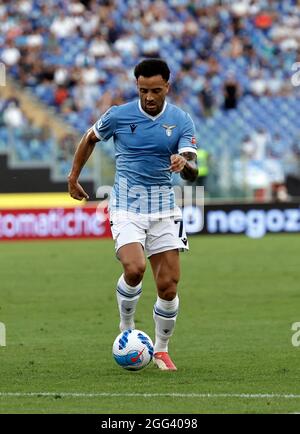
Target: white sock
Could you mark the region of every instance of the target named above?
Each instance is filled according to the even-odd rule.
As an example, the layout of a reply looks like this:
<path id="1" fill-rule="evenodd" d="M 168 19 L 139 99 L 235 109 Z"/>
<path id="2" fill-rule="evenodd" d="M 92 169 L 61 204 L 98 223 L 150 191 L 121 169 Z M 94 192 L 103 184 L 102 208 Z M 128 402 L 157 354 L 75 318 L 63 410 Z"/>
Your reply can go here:
<path id="1" fill-rule="evenodd" d="M 135 312 L 137 303 L 142 291 L 142 281 L 137 286 L 133 287 L 127 284 L 124 278 L 123 273 L 119 279 L 116 292 L 118 305 L 120 316 L 120 329 L 121 331 L 125 330 L 129 328 L 133 329 L 135 328 L 134 319 Z"/>
<path id="2" fill-rule="evenodd" d="M 173 333 L 176 321 L 179 305 L 179 299 L 177 295 L 174 299 L 170 301 L 164 300 L 157 296 L 157 300 L 154 306 L 153 316 L 155 324 L 155 336 L 154 353 L 159 352 L 168 352 L 168 346 L 169 340 Z"/>

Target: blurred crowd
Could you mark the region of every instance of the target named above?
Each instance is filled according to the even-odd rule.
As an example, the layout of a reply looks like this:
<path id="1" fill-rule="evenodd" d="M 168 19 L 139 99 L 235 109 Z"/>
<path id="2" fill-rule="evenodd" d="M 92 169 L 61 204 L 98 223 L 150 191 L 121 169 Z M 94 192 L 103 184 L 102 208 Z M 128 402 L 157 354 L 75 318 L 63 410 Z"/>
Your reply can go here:
<path id="1" fill-rule="evenodd" d="M 292 65 L 300 61 L 300 0 L 224 0 L 166 0 L 48 0 L 18 0 L 13 2 L 5 0 L 0 3 L 0 60 L 6 64 L 9 72 L 24 86 L 31 88 L 40 99 L 60 113 L 68 123 L 81 132 L 94 123 L 109 106 L 122 103 L 136 97 L 136 90 L 133 74 L 134 65 L 144 57 L 161 57 L 167 60 L 172 70 L 170 99 L 191 114 L 195 120 L 197 129 L 201 130 L 203 120 L 212 118 L 217 111 L 227 112 L 234 111 L 246 97 L 258 100 L 262 98 L 288 97 L 300 91 L 291 84 Z"/>
<path id="2" fill-rule="evenodd" d="M 36 125 L 33 119 L 29 118 L 20 105 L 20 102 L 15 98 L 10 98 L 8 99 L 0 99 L 0 151 L 9 148 L 14 152 L 14 156 L 17 160 L 26 161 L 40 161 L 38 162 L 48 161 L 53 153 L 53 148 L 54 142 L 47 124 L 40 127 Z"/>
<path id="3" fill-rule="evenodd" d="M 74 146 L 76 142 L 76 137 L 70 133 L 67 133 L 61 138 L 56 146 L 57 139 L 53 135 L 48 125 L 45 123 L 39 126 L 34 121 L 34 119 L 30 118 L 21 105 L 17 98 L 0 99 L 0 151 L 5 150 L 9 148 L 13 152 L 13 156 L 17 161 L 28 162 L 48 162 L 51 160 L 55 160 L 61 174 L 66 174 L 69 169 L 69 162 L 74 154 Z"/>
<path id="4" fill-rule="evenodd" d="M 281 134 L 277 133 L 272 137 L 268 131 L 263 128 L 259 128 L 250 135 L 244 137 L 241 150 L 242 154 L 241 160 L 239 160 L 240 170 L 235 170 L 236 176 L 242 175 L 244 183 L 254 191 L 258 200 L 272 199 L 276 201 L 283 201 L 294 195 L 299 197 L 300 187 L 300 141 L 294 141 L 288 148 Z"/>
<path id="5" fill-rule="evenodd" d="M 32 87 L 39 97 L 59 110 L 69 122 L 81 130 L 93 122 L 110 104 L 119 104 L 137 95 L 132 73 L 133 66 L 143 57 L 162 57 L 168 59 L 172 72 L 172 99 L 182 106 L 187 106 L 194 116 L 209 116 L 216 106 L 226 109 L 235 108 L 242 95 L 287 95 L 293 91 L 290 80 L 292 64 L 299 60 L 300 40 L 300 2 L 296 0 L 274 1 L 270 0 L 208 1 L 169 0 L 165 1 L 137 0 L 53 0 L 46 2 L 39 0 L 21 0 L 13 2 L 6 0 L 0 4 L 0 56 L 11 72 L 25 86 Z"/>

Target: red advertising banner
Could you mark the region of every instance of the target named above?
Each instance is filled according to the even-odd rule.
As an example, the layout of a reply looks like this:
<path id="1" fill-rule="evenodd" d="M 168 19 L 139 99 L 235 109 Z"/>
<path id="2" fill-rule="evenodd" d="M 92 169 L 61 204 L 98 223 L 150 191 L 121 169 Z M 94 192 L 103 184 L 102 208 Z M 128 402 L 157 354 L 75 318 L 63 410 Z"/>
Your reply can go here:
<path id="1" fill-rule="evenodd" d="M 111 237 L 110 224 L 106 210 L 94 207 L 87 207 L 85 208 L 59 208 L 25 209 L 10 209 L 6 210 L 0 209 L 0 240 L 50 239 L 68 239 L 91 238 L 104 238 Z"/>

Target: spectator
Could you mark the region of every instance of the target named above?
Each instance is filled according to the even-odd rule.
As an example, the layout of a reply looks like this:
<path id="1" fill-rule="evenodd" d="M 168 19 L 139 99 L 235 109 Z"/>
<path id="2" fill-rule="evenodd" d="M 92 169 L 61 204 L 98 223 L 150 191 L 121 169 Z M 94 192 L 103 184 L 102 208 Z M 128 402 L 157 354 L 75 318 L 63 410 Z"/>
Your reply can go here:
<path id="1" fill-rule="evenodd" d="M 254 142 L 250 135 L 247 135 L 243 138 L 241 150 L 242 158 L 244 157 L 247 160 L 245 161 L 250 161 L 255 159 L 256 144 Z"/>
<path id="2" fill-rule="evenodd" d="M 19 105 L 19 104 L 18 100 L 14 99 L 8 101 L 7 105 L 3 112 L 3 120 L 5 124 L 9 127 L 14 128 L 20 128 L 24 126 L 25 124 L 25 119 L 26 119 Z"/>
<path id="3" fill-rule="evenodd" d="M 60 12 L 59 17 L 55 18 L 50 28 L 51 32 L 58 38 L 60 39 L 64 39 L 69 37 L 73 35 L 75 32 L 76 27 L 76 23 L 75 19 L 70 16 L 67 16 L 64 12 Z"/>
<path id="4" fill-rule="evenodd" d="M 100 34 L 98 34 L 93 40 L 90 46 L 88 53 L 96 60 L 100 58 L 108 57 L 111 55 L 111 51 L 110 47 L 104 38 L 104 36 Z"/>
<path id="5" fill-rule="evenodd" d="M 211 85 L 209 81 L 210 80 L 206 80 L 202 89 L 199 94 L 200 103 L 202 108 L 203 114 L 206 118 L 212 116 L 214 109 L 215 104 L 213 92 Z"/>
<path id="6" fill-rule="evenodd" d="M 236 79 L 234 75 L 230 73 L 225 81 L 223 86 L 224 104 L 224 110 L 228 110 L 235 109 L 237 108 L 239 99 L 241 95 L 241 92 L 239 84 Z"/>
<path id="7" fill-rule="evenodd" d="M 260 127 L 253 133 L 252 138 L 254 145 L 254 147 L 253 160 L 262 162 L 265 160 L 267 153 L 267 148 L 270 147 L 271 142 L 271 138 L 269 133 L 262 127 Z"/>
<path id="8" fill-rule="evenodd" d="M 263 71 L 259 70 L 255 70 L 251 76 L 251 79 L 250 90 L 253 95 L 257 97 L 260 97 L 266 94 L 268 89 L 268 84 L 267 80 L 263 77 Z"/>
<path id="9" fill-rule="evenodd" d="M 287 192 L 290 197 L 300 198 L 300 147 L 296 141 L 292 146 L 285 154 L 284 159 L 285 179 L 285 183 L 287 187 Z"/>
<path id="10" fill-rule="evenodd" d="M 288 198 L 287 189 L 286 189 L 284 172 L 282 163 L 278 156 L 271 151 L 273 150 L 268 150 L 267 157 L 265 161 L 265 169 L 268 175 L 270 186 L 271 193 L 271 197 L 273 201 L 286 201 Z"/>
<path id="11" fill-rule="evenodd" d="M 59 107 L 60 106 L 65 102 L 69 95 L 68 91 L 65 87 L 61 85 L 56 89 L 54 99 L 55 105 Z"/>
<path id="12" fill-rule="evenodd" d="M 15 47 L 12 40 L 9 40 L 6 45 L 6 46 L 2 52 L 1 56 L 1 60 L 8 66 L 12 66 L 16 65 L 19 61 L 21 57 L 21 55 L 19 49 Z"/>

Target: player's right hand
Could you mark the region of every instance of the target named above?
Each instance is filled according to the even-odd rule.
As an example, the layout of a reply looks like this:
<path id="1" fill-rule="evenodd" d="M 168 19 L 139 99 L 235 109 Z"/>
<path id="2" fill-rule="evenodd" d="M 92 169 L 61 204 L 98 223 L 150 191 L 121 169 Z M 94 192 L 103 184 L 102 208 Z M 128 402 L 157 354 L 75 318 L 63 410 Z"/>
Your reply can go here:
<path id="1" fill-rule="evenodd" d="M 83 188 L 79 183 L 77 180 L 72 180 L 70 177 L 68 180 L 68 188 L 70 196 L 76 200 L 89 199 L 89 197 L 88 195 Z"/>

